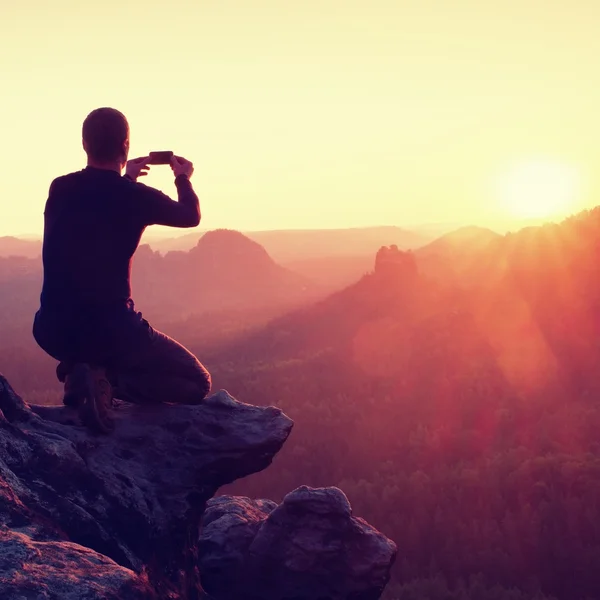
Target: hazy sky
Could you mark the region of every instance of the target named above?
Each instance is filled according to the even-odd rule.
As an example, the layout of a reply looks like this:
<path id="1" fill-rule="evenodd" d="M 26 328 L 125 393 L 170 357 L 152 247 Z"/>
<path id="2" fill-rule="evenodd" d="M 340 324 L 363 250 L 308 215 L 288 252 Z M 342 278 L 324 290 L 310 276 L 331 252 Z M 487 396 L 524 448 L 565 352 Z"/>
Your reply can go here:
<path id="1" fill-rule="evenodd" d="M 132 157 L 154 149 L 171 149 L 195 161 L 194 183 L 200 195 L 205 226 L 247 229 L 326 227 L 447 221 L 482 222 L 508 215 L 520 201 L 519 192 L 507 199 L 498 189 L 511 189 L 513 167 L 521 171 L 529 161 L 551 161 L 550 185 L 564 167 L 577 175 L 569 209 L 574 210 L 598 197 L 597 167 L 600 157 L 600 45 L 598 0 L 292 0 L 100 1 L 35 0 L 0 3 L 0 234 L 40 232 L 48 186 L 53 177 L 81 168 L 85 160 L 80 141 L 81 122 L 96 106 L 114 106 L 127 114 L 132 130 Z M 170 169 L 158 166 L 144 182 L 173 192 Z"/>

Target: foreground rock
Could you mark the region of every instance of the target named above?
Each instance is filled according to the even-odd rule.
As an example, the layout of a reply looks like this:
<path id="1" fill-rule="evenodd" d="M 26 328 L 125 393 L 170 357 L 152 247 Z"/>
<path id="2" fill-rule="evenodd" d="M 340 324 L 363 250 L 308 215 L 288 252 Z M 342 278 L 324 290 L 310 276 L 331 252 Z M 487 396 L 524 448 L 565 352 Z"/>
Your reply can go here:
<path id="1" fill-rule="evenodd" d="M 207 502 L 220 486 L 266 468 L 288 437 L 293 423 L 277 408 L 259 408 L 238 402 L 222 391 L 210 397 L 202 406 L 135 406 L 123 404 L 116 409 L 116 431 L 107 437 L 93 436 L 70 419 L 69 411 L 61 407 L 28 407 L 14 392 L 6 380 L 0 377 L 0 598 L 154 598 L 198 598 L 197 539 L 199 522 Z"/>
<path id="2" fill-rule="evenodd" d="M 0 590 L 2 600 L 13 600 L 59 598 L 63 600 L 123 600 L 143 600 L 158 599 L 146 578 L 118 565 L 110 559 L 89 549 L 73 543 L 62 541 L 34 541 L 27 534 L 9 531 L 5 526 L 0 531 Z"/>
<path id="3" fill-rule="evenodd" d="M 221 390 L 200 406 L 134 406 L 122 403 L 115 409 L 116 431 L 109 436 L 95 436 L 79 425 L 71 411 L 62 407 L 30 407 L 23 402 L 0 375 L 0 599 L 5 600 L 197 600 L 205 597 L 200 581 L 215 600 L 377 600 L 386 586 L 397 546 L 359 518 L 353 517 L 347 498 L 338 488 L 314 489 L 303 487 L 288 495 L 280 506 L 270 501 L 227 497 L 210 500 L 220 486 L 266 468 L 288 437 L 293 423 L 278 409 L 243 405 Z"/>
<path id="4" fill-rule="evenodd" d="M 388 581 L 397 550 L 395 544 L 361 519 L 353 517 L 350 505 L 345 495 L 338 488 L 314 489 L 303 487 L 287 495 L 280 507 L 270 501 L 224 496 L 210 501 L 203 519 L 199 550 L 199 560 L 202 583 L 206 591 L 217 600 L 377 600 Z"/>

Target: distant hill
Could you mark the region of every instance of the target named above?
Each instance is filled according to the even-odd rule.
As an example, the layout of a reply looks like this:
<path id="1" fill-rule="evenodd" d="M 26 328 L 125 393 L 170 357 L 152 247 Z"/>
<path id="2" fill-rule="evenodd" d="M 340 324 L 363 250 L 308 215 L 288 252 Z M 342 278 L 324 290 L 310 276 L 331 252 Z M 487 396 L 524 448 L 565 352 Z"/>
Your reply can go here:
<path id="1" fill-rule="evenodd" d="M 19 256 L 29 258 L 35 258 L 41 255 L 41 240 L 31 240 L 10 236 L 6 236 L 4 237 L 0 237 L 0 257 Z"/>
<path id="2" fill-rule="evenodd" d="M 282 305 L 301 305 L 320 294 L 318 287 L 308 279 L 276 263 L 262 246 L 239 232 L 225 229 L 208 232 L 202 236 L 194 248 L 188 251 L 172 251 L 163 256 L 146 245 L 140 247 L 136 254 L 132 278 L 134 296 L 149 314 L 174 320 L 176 315 L 183 317 L 215 310 L 255 309 Z"/>
<path id="3" fill-rule="evenodd" d="M 488 228 L 473 226 L 465 226 L 457 229 L 443 235 L 431 242 L 419 248 L 416 252 L 417 256 L 423 257 L 438 254 L 477 252 L 489 244 L 491 241 L 501 239 L 501 235 Z"/>
<path id="4" fill-rule="evenodd" d="M 283 230 L 243 232 L 246 236 L 262 245 L 273 259 L 280 263 L 286 263 L 324 257 L 373 255 L 381 245 L 395 244 L 404 249 L 419 247 L 434 239 L 434 235 L 423 234 L 392 226 L 387 227 L 376 227 L 316 230 Z M 152 249 L 164 253 L 176 250 L 188 250 L 195 246 L 203 233 L 194 232 L 180 237 L 150 242 Z"/>
<path id="5" fill-rule="evenodd" d="M 473 279 L 479 276 L 476 266 L 478 262 L 478 257 L 493 244 L 501 240 L 503 236 L 487 228 L 472 226 L 457 229 L 442 236 L 415 251 L 420 270 L 423 274 L 443 280 L 447 280 L 452 277 L 461 277 L 463 282 L 469 278 Z"/>

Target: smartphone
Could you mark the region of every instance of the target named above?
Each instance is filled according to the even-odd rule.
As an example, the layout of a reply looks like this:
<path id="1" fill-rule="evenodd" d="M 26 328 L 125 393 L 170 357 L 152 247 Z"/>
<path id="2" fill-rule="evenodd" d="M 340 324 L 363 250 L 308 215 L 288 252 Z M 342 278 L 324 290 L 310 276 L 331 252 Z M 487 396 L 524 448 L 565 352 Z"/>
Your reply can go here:
<path id="1" fill-rule="evenodd" d="M 149 153 L 150 160 L 149 164 L 157 165 L 164 164 L 170 164 L 171 159 L 173 155 L 173 151 L 154 151 Z"/>

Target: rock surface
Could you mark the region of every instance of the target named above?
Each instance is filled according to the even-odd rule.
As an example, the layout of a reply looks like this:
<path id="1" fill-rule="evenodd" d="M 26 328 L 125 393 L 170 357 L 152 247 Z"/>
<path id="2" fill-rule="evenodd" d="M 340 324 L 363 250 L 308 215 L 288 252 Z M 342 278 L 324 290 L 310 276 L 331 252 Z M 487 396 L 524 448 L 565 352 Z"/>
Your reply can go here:
<path id="1" fill-rule="evenodd" d="M 0 590 L 2 600 L 46 599 L 77 600 L 84 598 L 88 600 L 145 600 L 158 599 L 146 577 L 118 565 L 110 559 L 92 550 L 70 542 L 60 541 L 35 541 L 25 533 L 11 531 L 3 526 L 0 530 Z"/>
<path id="2" fill-rule="evenodd" d="M 210 397 L 200 406 L 137 406 L 122 404 L 115 409 L 116 429 L 110 436 L 96 437 L 72 420 L 69 410 L 62 407 L 29 407 L 15 393 L 6 380 L 0 376 L 0 593 L 1 599 L 132 598 L 197 598 L 200 590 L 197 565 L 198 525 L 206 504 L 220 486 L 266 468 L 290 434 L 293 422 L 277 408 L 261 408 L 240 403 L 223 391 Z"/>
<path id="3" fill-rule="evenodd" d="M 199 561 L 202 583 L 207 593 L 216 600 L 377 600 L 388 581 L 397 550 L 396 545 L 361 519 L 353 517 L 350 505 L 345 495 L 337 488 L 314 489 L 302 487 L 287 495 L 280 506 L 270 501 L 224 496 L 211 500 L 202 521 L 199 549 Z"/>

